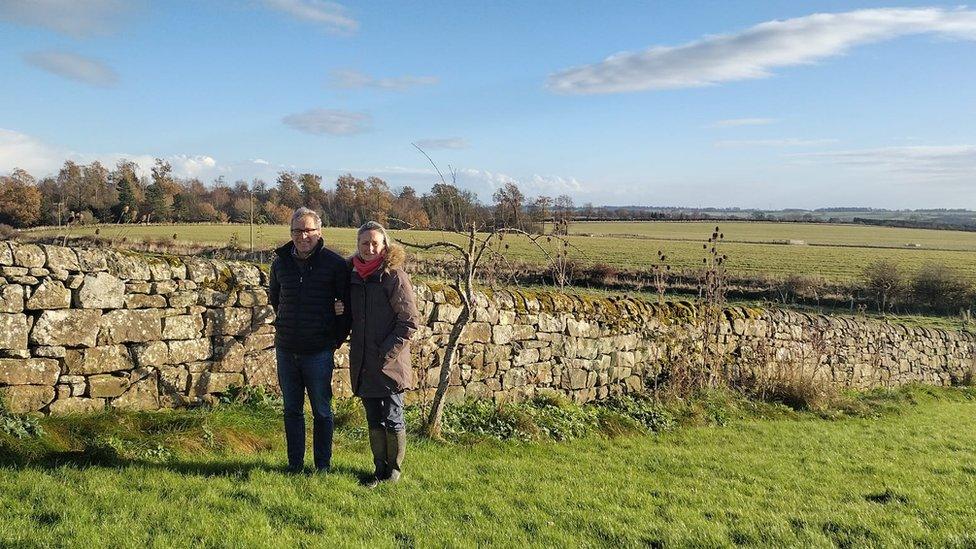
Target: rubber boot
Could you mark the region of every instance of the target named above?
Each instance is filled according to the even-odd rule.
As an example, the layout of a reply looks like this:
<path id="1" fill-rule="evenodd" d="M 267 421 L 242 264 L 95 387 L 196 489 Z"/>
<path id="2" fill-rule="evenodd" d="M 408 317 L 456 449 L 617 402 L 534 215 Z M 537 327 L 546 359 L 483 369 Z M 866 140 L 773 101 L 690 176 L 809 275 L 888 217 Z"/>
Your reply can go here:
<path id="1" fill-rule="evenodd" d="M 386 478 L 387 474 L 387 443 L 386 430 L 381 428 L 376 429 L 369 429 L 369 442 L 375 468 L 373 479 L 369 484 L 370 487 L 375 487 L 376 483 Z"/>
<path id="2" fill-rule="evenodd" d="M 387 480 L 394 482 L 398 481 L 401 475 L 401 469 L 406 447 L 406 430 L 399 430 L 395 431 L 386 431 L 386 460 L 388 469 L 387 474 Z"/>

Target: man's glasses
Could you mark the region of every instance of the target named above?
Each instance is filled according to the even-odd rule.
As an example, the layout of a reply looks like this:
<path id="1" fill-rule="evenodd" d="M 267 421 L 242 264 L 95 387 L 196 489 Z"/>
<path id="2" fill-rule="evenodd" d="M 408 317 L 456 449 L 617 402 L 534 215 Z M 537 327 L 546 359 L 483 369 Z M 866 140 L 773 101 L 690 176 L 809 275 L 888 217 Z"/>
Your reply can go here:
<path id="1" fill-rule="evenodd" d="M 307 229 L 292 229 L 290 233 L 297 236 L 300 235 L 309 235 L 315 233 L 320 229 L 314 228 L 309 228 Z"/>

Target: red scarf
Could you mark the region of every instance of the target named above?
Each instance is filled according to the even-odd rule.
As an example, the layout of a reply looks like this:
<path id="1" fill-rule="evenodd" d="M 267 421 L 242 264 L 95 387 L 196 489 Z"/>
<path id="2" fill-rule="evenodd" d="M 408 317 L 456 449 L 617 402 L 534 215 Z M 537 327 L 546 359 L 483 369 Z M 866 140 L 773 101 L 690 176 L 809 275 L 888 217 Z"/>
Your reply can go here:
<path id="1" fill-rule="evenodd" d="M 353 257 L 353 264 L 354 268 L 361 278 L 365 280 L 381 266 L 385 258 L 385 254 L 381 254 L 370 261 L 364 261 L 357 255 Z"/>

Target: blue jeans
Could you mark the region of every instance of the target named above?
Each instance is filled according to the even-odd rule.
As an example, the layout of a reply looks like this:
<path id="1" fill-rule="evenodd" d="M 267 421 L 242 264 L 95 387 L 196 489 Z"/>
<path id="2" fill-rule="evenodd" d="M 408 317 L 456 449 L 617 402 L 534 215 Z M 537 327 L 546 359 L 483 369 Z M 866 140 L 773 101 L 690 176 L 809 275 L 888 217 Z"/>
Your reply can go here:
<path id="1" fill-rule="evenodd" d="M 304 405 L 306 391 L 310 401 L 313 418 L 313 450 L 314 464 L 317 469 L 324 469 L 330 466 L 331 461 L 334 421 L 331 406 L 332 393 L 331 386 L 334 363 L 333 350 L 329 349 L 315 354 L 299 354 L 276 349 L 277 372 L 284 403 L 284 425 L 289 469 L 301 469 L 304 465 L 305 443 L 305 428 Z"/>

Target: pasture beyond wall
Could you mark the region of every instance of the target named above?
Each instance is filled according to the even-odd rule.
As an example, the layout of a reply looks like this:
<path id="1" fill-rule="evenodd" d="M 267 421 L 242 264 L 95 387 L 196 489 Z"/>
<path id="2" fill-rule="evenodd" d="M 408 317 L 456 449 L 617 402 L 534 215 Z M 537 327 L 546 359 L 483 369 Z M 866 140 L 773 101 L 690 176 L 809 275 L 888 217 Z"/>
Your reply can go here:
<path id="1" fill-rule="evenodd" d="M 99 410 L 104 408 L 149 409 L 184 406 L 208 401 L 234 384 L 275 385 L 273 312 L 266 299 L 267 272 L 252 264 L 191 258 L 153 257 L 117 251 L 0 242 L 0 392 L 11 410 L 62 413 Z M 629 298 L 597 298 L 508 290 L 479 294 L 473 322 L 462 335 L 461 366 L 456 370 L 449 395 L 453 398 L 521 399 L 543 390 L 555 390 L 582 402 L 646 388 L 661 380 L 662 366 L 693 360 L 701 339 L 694 307 L 686 303 L 660 305 Z M 731 369 L 756 375 L 805 376 L 848 387 L 893 386 L 915 381 L 946 385 L 966 379 L 976 366 L 976 334 L 772 310 L 728 308 L 721 329 L 722 347 Z M 440 356 L 460 309 L 454 292 L 435 284 L 415 284 L 424 324 L 414 342 L 414 359 L 420 391 L 429 391 L 436 381 Z M 334 382 L 336 395 L 349 395 L 346 348 L 339 352 Z"/>

